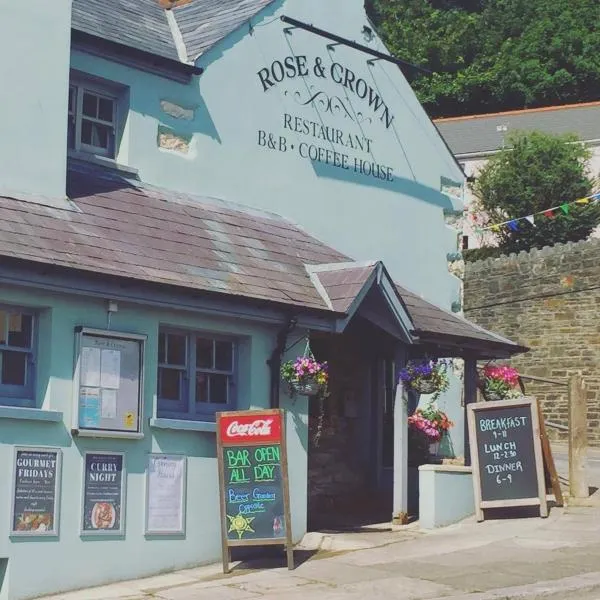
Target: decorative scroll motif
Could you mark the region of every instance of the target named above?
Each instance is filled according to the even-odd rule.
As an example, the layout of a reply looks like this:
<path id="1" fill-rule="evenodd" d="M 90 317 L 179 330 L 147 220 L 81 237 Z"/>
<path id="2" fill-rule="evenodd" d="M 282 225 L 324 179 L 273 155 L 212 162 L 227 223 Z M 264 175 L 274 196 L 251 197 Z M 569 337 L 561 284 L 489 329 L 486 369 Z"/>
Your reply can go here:
<path id="1" fill-rule="evenodd" d="M 317 109 L 321 109 L 324 113 L 329 113 L 335 116 L 340 114 L 359 124 L 365 123 L 372 124 L 372 118 L 364 115 L 361 111 L 354 112 L 348 109 L 346 102 L 336 95 L 330 96 L 321 90 L 315 91 L 315 85 L 308 87 L 308 97 L 303 96 L 302 92 L 298 91 L 290 92 L 284 90 L 284 96 L 291 95 L 297 103 L 303 106 L 311 104 Z"/>

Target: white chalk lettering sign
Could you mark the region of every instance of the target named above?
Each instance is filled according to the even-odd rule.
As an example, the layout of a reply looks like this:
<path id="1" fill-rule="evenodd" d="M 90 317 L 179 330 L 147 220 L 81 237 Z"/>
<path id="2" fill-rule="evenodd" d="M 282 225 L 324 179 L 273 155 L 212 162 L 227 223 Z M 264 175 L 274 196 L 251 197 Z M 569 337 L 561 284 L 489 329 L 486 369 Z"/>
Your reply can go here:
<path id="1" fill-rule="evenodd" d="M 487 508 L 539 505 L 541 516 L 547 516 L 543 462 L 539 429 L 539 420 L 536 403 L 527 397 L 516 400 L 477 403 L 468 406 L 468 420 L 476 507 L 478 520 L 483 520 L 483 510 Z"/>

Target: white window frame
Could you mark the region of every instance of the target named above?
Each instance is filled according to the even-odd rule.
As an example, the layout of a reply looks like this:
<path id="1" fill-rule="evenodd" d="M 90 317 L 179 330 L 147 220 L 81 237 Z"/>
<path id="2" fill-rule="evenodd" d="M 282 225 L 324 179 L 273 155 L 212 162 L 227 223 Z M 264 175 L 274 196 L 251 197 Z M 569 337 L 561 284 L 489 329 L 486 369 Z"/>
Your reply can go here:
<path id="1" fill-rule="evenodd" d="M 74 110 L 69 110 L 68 115 L 69 120 L 73 121 L 74 129 L 74 140 L 72 150 L 79 152 L 85 152 L 104 157 L 115 159 L 117 154 L 117 127 L 119 115 L 119 108 L 118 110 L 119 96 L 109 89 L 94 83 L 85 81 L 71 80 L 69 84 L 69 98 L 72 89 L 75 89 L 75 103 Z M 82 120 L 88 121 L 112 128 L 112 148 L 105 148 L 84 143 L 81 138 L 82 134 Z M 98 97 L 110 100 L 113 106 L 113 115 L 112 122 L 104 121 L 101 119 L 83 115 L 83 97 L 86 92 Z"/>

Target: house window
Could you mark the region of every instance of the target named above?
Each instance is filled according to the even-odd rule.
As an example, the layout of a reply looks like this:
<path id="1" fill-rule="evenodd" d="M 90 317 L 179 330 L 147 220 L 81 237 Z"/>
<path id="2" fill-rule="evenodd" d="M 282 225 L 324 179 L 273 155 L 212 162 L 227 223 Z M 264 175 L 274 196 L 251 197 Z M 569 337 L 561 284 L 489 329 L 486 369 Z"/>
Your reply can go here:
<path id="1" fill-rule="evenodd" d="M 90 85 L 72 83 L 69 87 L 68 112 L 68 148 L 78 151 L 83 151 L 115 159 L 115 147 L 117 116 L 117 97 L 94 87 Z"/>
<path id="2" fill-rule="evenodd" d="M 159 335 L 158 362 L 158 416 L 165 418 L 203 419 L 207 418 L 214 419 L 215 412 L 234 408 L 236 399 L 236 342 L 230 339 L 195 333 L 166 330 L 160 330 Z"/>
<path id="3" fill-rule="evenodd" d="M 35 371 L 34 327 L 35 322 L 34 315 L 17 308 L 0 306 L 0 404 L 11 405 L 32 406 L 34 402 L 33 388 Z"/>

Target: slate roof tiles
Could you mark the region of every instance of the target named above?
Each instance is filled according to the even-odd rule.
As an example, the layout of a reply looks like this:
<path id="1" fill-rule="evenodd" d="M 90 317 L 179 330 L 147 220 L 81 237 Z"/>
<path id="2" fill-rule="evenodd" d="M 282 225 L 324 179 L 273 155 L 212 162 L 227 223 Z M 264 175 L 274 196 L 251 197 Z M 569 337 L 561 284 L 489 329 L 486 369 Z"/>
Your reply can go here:
<path id="1" fill-rule="evenodd" d="M 331 312 L 333 317 L 346 313 L 368 283 L 377 263 L 351 263 L 347 257 L 317 240 L 282 217 L 217 200 L 156 188 L 89 165 L 72 162 L 68 172 L 68 192 L 72 207 L 63 209 L 14 198 L 0 197 L 0 256 L 158 284 L 164 284 L 236 297 L 262 300 L 300 308 Z M 419 336 L 467 338 L 477 343 L 518 352 L 520 347 L 422 299 L 414 293 L 396 286 Z M 327 297 L 323 297 L 307 271 L 307 264 L 316 273 Z"/>
<path id="2" fill-rule="evenodd" d="M 433 121 L 456 157 L 475 153 L 483 153 L 496 151 L 502 147 L 508 133 L 517 130 L 531 131 L 536 130 L 554 134 L 575 133 L 584 141 L 600 139 L 600 102 L 585 103 L 497 113 L 438 119 Z M 501 129 L 506 125 L 506 131 Z"/>
<path id="3" fill-rule="evenodd" d="M 314 239 L 281 217 L 233 208 L 216 200 L 199 197 L 186 201 L 180 196 L 173 200 L 166 189 L 159 198 L 156 190 L 145 191 L 143 184 L 133 184 L 117 176 L 110 178 L 94 177 L 94 172 L 84 168 L 70 168 L 67 192 L 79 210 L 69 211 L 7 198 L 0 198 L 0 255 L 141 280 L 319 309 L 328 308 L 313 286 L 304 265 L 343 260 L 344 256 Z"/>
<path id="4" fill-rule="evenodd" d="M 72 17 L 72 28 L 90 35 L 165 58 L 179 61 L 180 57 L 175 40 L 174 32 L 182 35 L 187 62 L 192 64 L 199 56 L 238 28 L 274 0 L 193 0 L 187 4 L 171 9 L 178 32 L 173 30 L 167 19 L 167 11 L 159 5 L 159 0 L 112 0 L 108 3 L 104 0 L 73 0 Z"/>

